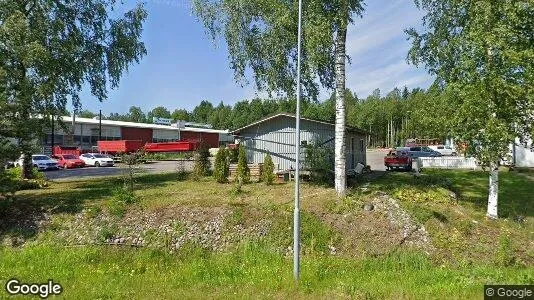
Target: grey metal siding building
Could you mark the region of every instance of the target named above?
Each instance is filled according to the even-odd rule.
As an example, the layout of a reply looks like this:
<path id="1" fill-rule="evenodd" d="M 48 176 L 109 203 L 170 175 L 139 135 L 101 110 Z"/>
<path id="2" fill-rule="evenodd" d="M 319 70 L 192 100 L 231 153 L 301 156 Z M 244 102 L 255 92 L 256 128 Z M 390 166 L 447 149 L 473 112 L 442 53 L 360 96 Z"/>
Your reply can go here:
<path id="1" fill-rule="evenodd" d="M 267 153 L 271 154 L 276 170 L 285 170 L 295 168 L 295 142 L 296 136 L 295 131 L 295 116 L 291 114 L 282 113 L 261 120 L 236 130 L 233 132 L 236 137 L 236 141 L 243 144 L 247 151 L 247 158 L 250 163 L 262 163 Z M 301 145 L 316 143 L 322 144 L 325 147 L 334 147 L 334 124 L 309 119 L 301 118 Z M 347 169 L 354 169 L 358 161 L 366 165 L 366 147 L 365 142 L 367 137 L 367 133 L 361 130 L 354 128 L 347 128 L 346 140 L 347 158 Z M 301 146 L 301 161 L 305 161 L 305 148 Z"/>

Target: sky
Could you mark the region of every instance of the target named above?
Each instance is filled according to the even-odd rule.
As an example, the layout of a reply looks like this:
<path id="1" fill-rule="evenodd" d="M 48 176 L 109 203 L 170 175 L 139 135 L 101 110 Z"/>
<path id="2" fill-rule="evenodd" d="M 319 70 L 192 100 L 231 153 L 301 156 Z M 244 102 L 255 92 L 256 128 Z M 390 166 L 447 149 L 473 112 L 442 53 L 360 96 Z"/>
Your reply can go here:
<path id="1" fill-rule="evenodd" d="M 100 108 L 105 115 L 113 112 L 126 113 L 130 106 L 138 106 L 146 112 L 157 106 L 167 107 L 171 112 L 178 107 L 191 110 L 203 100 L 208 100 L 217 105 L 220 101 L 232 105 L 238 101 L 265 95 L 257 92 L 253 84 L 242 87 L 235 81 L 228 62 L 228 54 L 225 41 L 212 42 L 191 11 L 190 0 L 145 0 L 148 17 L 145 23 L 142 39 L 148 52 L 139 63 L 131 66 L 128 73 L 124 74 L 118 88 L 109 92 L 108 99 L 101 103 L 85 89 L 82 93 L 82 108 L 97 112 Z M 351 58 L 351 64 L 347 66 L 346 86 L 362 98 L 371 94 L 374 89 L 379 88 L 383 95 L 396 87 L 402 88 L 406 86 L 410 89 L 417 87 L 427 88 L 434 79 L 425 70 L 406 63 L 406 57 L 410 44 L 403 30 L 410 27 L 418 27 L 421 22 L 422 14 L 415 6 L 413 0 L 367 0 L 363 17 L 349 27 L 347 38 L 347 53 Z M 115 14 L 123 13 L 135 5 L 137 1 L 130 0 L 116 9 Z M 323 90 L 319 100 L 325 100 L 331 91 Z"/>

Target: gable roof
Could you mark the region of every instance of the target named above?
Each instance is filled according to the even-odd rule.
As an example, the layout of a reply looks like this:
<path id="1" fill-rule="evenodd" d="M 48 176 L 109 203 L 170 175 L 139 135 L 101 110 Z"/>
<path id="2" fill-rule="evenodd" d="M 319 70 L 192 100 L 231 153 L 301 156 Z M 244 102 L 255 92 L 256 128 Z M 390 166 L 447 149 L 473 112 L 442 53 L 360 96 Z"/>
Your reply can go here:
<path id="1" fill-rule="evenodd" d="M 247 128 L 263 123 L 276 118 L 283 117 L 295 118 L 296 120 L 296 116 L 295 114 L 287 113 L 279 113 L 264 118 L 245 126 L 232 131 L 233 135 Z M 360 133 L 365 135 L 369 135 L 370 134 L 366 131 L 355 127 L 350 126 L 346 126 L 346 130 L 348 131 Z M 335 124 L 333 123 L 318 120 L 306 118 L 301 117 L 300 119 L 303 120 L 316 123 L 323 124 L 331 126 L 335 126 Z"/>

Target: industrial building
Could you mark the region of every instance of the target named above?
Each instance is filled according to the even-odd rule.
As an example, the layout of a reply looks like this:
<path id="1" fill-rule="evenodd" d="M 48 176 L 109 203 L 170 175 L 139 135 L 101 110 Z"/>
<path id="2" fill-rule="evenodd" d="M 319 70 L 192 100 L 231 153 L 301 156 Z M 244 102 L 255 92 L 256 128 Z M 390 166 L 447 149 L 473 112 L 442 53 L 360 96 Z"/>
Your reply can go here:
<path id="1" fill-rule="evenodd" d="M 99 139 L 104 140 L 141 140 L 145 142 L 195 141 L 206 143 L 210 147 L 214 148 L 229 143 L 233 143 L 233 136 L 226 130 L 218 130 L 206 128 L 185 127 L 182 123 L 167 125 L 140 123 L 94 119 L 75 117 L 66 116 L 61 118 L 64 126 L 56 123 L 53 129 L 46 133 L 43 143 L 43 153 L 51 153 L 51 145 L 72 146 L 80 147 L 83 150 L 89 150 L 96 146 Z"/>
<path id="2" fill-rule="evenodd" d="M 295 123 L 296 119 L 295 115 L 285 113 L 281 113 L 276 115 L 268 117 L 233 131 L 237 142 L 242 143 L 247 151 L 247 158 L 250 163 L 263 163 L 266 153 L 270 154 L 277 170 L 286 170 L 295 168 L 295 144 L 296 136 Z M 335 125 L 331 123 L 316 120 L 301 118 L 301 135 L 300 142 L 303 147 L 302 151 L 305 153 L 305 146 L 314 143 L 323 147 L 334 148 Z M 366 166 L 366 140 L 369 134 L 362 130 L 347 126 L 346 133 L 346 141 L 347 149 L 346 156 L 348 169 L 354 169 L 357 163 L 361 163 Z M 304 154 L 301 161 L 305 161 Z"/>

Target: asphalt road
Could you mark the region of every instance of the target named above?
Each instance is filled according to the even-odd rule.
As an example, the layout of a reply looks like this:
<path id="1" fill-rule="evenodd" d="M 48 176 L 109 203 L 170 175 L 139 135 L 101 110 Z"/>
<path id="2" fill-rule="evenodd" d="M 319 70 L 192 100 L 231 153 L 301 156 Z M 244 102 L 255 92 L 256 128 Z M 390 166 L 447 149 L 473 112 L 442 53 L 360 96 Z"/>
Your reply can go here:
<path id="1" fill-rule="evenodd" d="M 48 179 L 57 181 L 70 180 L 76 180 L 95 177 L 116 176 L 124 173 L 126 166 L 120 163 L 113 167 L 88 167 L 76 169 L 63 169 L 50 171 L 46 171 L 45 175 Z M 158 161 L 139 165 L 139 173 L 159 173 L 174 172 L 179 170 L 182 163 L 178 161 Z M 184 170 L 191 171 L 193 166 L 193 161 L 184 161 L 183 164 Z"/>
<path id="2" fill-rule="evenodd" d="M 386 169 L 384 165 L 384 157 L 387 153 L 387 151 L 374 150 L 370 151 L 367 151 L 366 156 L 367 160 L 367 164 L 371 166 L 371 170 L 383 171 L 387 170 Z"/>

